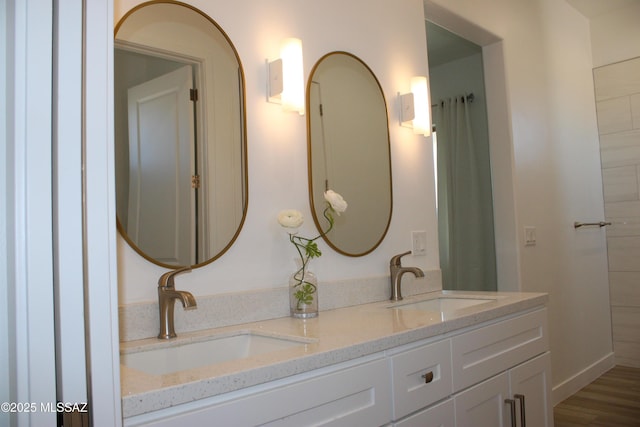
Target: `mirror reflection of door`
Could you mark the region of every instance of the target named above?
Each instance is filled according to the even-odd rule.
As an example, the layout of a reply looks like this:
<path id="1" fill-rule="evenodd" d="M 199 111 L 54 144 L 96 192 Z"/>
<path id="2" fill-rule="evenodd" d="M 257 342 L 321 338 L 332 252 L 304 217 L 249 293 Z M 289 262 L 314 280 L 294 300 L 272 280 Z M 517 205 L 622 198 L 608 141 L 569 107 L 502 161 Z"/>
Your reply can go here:
<path id="1" fill-rule="evenodd" d="M 139 247 L 145 247 L 150 256 L 165 263 L 183 265 L 194 265 L 196 258 L 196 240 L 195 195 L 191 183 L 195 161 L 194 109 L 190 97 L 193 84 L 193 74 L 191 66 L 184 66 L 176 70 L 130 88 L 128 93 L 129 145 L 129 197 L 127 223 L 129 238 Z"/>
<path id="2" fill-rule="evenodd" d="M 192 185 L 192 178 L 206 176 L 205 165 L 197 160 L 203 157 L 198 125 L 202 107 L 194 95 L 197 91 L 201 64 L 193 60 L 131 44 L 119 43 L 114 52 L 115 63 L 119 71 L 115 83 L 116 120 L 116 158 L 117 216 L 128 240 L 150 257 L 166 265 L 195 265 L 207 254 L 202 247 L 207 227 L 202 224 L 207 207 L 198 207 L 204 186 Z"/>
<path id="3" fill-rule="evenodd" d="M 208 16 L 194 7 L 180 2 L 154 2 L 144 3 L 132 9 L 116 24 L 114 46 L 114 123 L 116 207 L 118 230 L 131 248 L 148 261 L 169 268 L 189 265 L 198 267 L 215 260 L 229 249 L 239 234 L 246 216 L 248 199 L 244 75 L 237 52 L 223 30 Z M 160 170 L 139 172 L 157 177 L 155 186 L 149 190 L 164 191 L 150 207 L 143 206 L 147 190 L 132 195 L 132 201 L 150 216 L 159 212 L 157 205 L 162 205 L 162 218 L 154 218 L 155 224 L 148 226 L 137 211 L 131 221 L 136 228 L 144 227 L 149 238 L 131 238 L 129 228 L 130 176 L 138 173 L 130 163 L 128 90 L 186 66 L 191 67 L 195 99 L 192 103 L 193 113 L 192 131 L 196 144 L 190 151 L 191 170 L 187 175 L 185 155 L 168 158 L 167 142 L 155 159 L 151 157 L 151 149 L 147 155 Z M 191 189 L 191 175 L 195 175 L 196 181 L 190 200 L 182 200 L 183 186 L 177 195 L 175 189 L 159 183 L 178 179 L 175 171 L 180 172 L 184 188 Z M 150 124 L 149 128 L 164 137 L 169 134 Z M 171 214 L 176 222 L 168 225 Z M 160 126 L 171 126 L 162 119 Z M 190 215 L 185 212 L 189 205 L 192 209 Z M 181 221 L 188 216 L 190 224 Z M 141 230 L 132 230 L 140 235 Z M 167 232 L 167 237 L 158 235 Z M 180 229 L 186 230 L 185 237 Z"/>

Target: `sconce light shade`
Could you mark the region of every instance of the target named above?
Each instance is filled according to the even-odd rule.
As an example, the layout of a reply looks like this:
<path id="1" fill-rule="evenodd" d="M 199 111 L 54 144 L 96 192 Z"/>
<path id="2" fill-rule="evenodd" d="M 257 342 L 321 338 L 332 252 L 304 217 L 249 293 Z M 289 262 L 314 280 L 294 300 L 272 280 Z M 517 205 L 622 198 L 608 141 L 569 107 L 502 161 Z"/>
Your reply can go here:
<path id="1" fill-rule="evenodd" d="M 411 92 L 409 93 L 400 95 L 400 100 L 401 116 L 400 121 L 402 126 L 412 127 L 415 134 L 422 134 L 426 136 L 430 136 L 431 130 L 430 105 L 427 78 L 423 76 L 419 76 L 411 78 Z"/>
<path id="2" fill-rule="evenodd" d="M 295 111 L 302 115 L 304 114 L 305 106 L 304 81 L 304 76 L 302 50 L 302 44 L 300 39 L 293 38 L 289 38 L 282 41 L 280 53 L 280 58 L 268 64 L 269 70 L 269 79 L 268 98 L 269 102 L 280 103 L 284 111 Z"/>

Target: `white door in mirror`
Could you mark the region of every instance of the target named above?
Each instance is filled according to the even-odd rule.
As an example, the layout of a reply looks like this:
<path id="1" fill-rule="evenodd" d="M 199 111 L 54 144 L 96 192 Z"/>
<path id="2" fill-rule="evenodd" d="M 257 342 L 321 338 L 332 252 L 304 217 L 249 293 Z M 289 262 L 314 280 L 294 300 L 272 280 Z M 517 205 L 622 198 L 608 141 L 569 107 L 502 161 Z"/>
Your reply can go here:
<path id="1" fill-rule="evenodd" d="M 129 115 L 129 202 L 127 224 L 127 232 L 131 240 L 151 257 L 162 262 L 175 265 L 193 265 L 195 260 L 194 223 L 192 204 L 194 200 L 191 184 L 193 151 L 195 146 L 193 127 L 193 109 L 190 98 L 190 90 L 193 85 L 191 66 L 185 66 L 174 71 L 131 88 L 128 92 Z"/>

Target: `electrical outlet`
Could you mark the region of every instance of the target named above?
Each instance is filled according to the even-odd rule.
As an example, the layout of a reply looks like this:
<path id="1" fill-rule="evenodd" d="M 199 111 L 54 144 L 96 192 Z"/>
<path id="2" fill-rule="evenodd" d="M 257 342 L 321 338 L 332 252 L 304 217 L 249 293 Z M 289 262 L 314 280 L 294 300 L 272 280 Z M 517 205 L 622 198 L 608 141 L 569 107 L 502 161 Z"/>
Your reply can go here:
<path id="1" fill-rule="evenodd" d="M 412 255 L 422 256 L 426 255 L 427 231 L 412 231 Z"/>

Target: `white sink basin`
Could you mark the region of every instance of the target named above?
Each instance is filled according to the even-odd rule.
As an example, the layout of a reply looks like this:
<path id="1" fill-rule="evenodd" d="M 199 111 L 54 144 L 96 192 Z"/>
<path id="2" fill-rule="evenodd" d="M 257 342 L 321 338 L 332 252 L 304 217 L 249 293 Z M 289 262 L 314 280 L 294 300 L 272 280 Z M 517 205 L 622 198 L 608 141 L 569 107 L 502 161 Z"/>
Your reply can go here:
<path id="1" fill-rule="evenodd" d="M 308 344 L 309 340 L 264 335 L 252 332 L 242 332 L 234 335 L 210 338 L 195 342 L 191 341 L 181 344 L 157 347 L 148 350 L 121 354 L 121 364 L 131 368 L 155 375 L 162 375 L 214 364 L 247 358 L 253 356 Z"/>
<path id="2" fill-rule="evenodd" d="M 458 310 L 477 305 L 484 304 L 496 301 L 498 298 L 465 298 L 439 297 L 441 298 L 432 299 L 411 303 L 389 306 L 392 308 L 404 310 L 416 310 L 440 312 L 449 312 Z"/>

